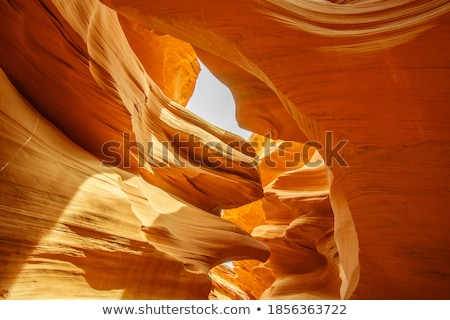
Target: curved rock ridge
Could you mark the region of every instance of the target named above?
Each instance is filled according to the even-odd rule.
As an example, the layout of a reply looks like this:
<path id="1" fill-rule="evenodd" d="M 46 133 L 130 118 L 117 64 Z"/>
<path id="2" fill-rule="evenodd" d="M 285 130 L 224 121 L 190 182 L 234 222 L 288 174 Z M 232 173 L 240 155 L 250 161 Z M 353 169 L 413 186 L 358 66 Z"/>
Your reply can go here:
<path id="1" fill-rule="evenodd" d="M 216 277 L 230 278 L 248 290 L 253 298 L 270 299 L 338 299 L 342 296 L 350 296 L 354 286 L 349 286 L 348 279 L 349 270 L 343 267 L 335 241 L 334 233 L 335 223 L 329 197 L 330 187 L 325 162 L 315 149 L 307 148 L 302 143 L 275 140 L 253 134 L 248 142 L 258 142 L 259 168 L 261 173 L 265 195 L 262 199 L 240 208 L 224 210 L 223 218 L 234 222 L 243 227 L 247 227 L 252 236 L 268 245 L 272 251 L 268 261 L 264 263 L 234 262 L 234 278 L 230 275 L 230 271 L 223 268 L 211 270 Z M 356 237 L 353 256 L 356 256 L 356 265 L 352 266 L 353 270 L 358 270 L 358 245 Z M 352 256 L 351 252 L 347 251 L 343 255 Z M 360 276 L 356 271 L 352 277 Z M 251 281 L 241 279 L 243 275 Z M 292 181 L 302 181 L 302 183 L 292 183 Z"/>
<path id="2" fill-rule="evenodd" d="M 381 50 L 407 42 L 411 40 L 435 24 L 437 19 L 449 11 L 448 2 L 444 0 L 426 1 L 419 0 L 393 1 L 360 1 L 356 0 L 330 1 L 304 1 L 282 0 L 266 0 L 264 5 L 268 8 L 263 11 L 270 17 L 302 32 L 306 32 L 316 35 L 328 37 L 328 44 L 321 50 L 336 50 L 343 51 L 347 50 L 364 51 Z"/>
<path id="3" fill-rule="evenodd" d="M 445 208 L 450 207 L 450 89 L 450 3 L 443 0 L 360 1 L 270 0 L 214 1 L 74 0 L 7 0 L 0 7 L 0 41 L 1 94 L 0 105 L 0 261 L 0 297 L 14 299 L 92 298 L 97 299 L 450 299 L 449 224 Z M 255 133 L 248 141 L 211 124 L 184 108 L 192 93 L 199 70 L 198 57 L 232 91 L 237 107 L 236 118 L 242 127 Z"/>
<path id="4" fill-rule="evenodd" d="M 185 270 L 182 263 L 176 261 L 149 245 L 140 229 L 140 223 L 134 214 L 126 195 L 119 188 L 118 179 L 128 180 L 132 178 L 131 174 L 119 169 L 101 167 L 97 158 L 77 146 L 44 118 L 38 114 L 12 86 L 2 71 L 1 76 L 1 157 L 0 188 L 1 210 L 0 219 L 2 227 L 0 240 L 1 258 L 0 285 L 5 298 L 16 299 L 57 299 L 64 298 L 109 299 L 204 298 L 210 290 L 210 282 L 207 276 L 194 274 Z M 184 290 L 177 285 L 178 281 L 189 283 L 189 287 Z M 165 270 L 164 276 L 156 276 L 161 268 Z"/>
<path id="5" fill-rule="evenodd" d="M 73 140 L 87 150 L 105 160 L 105 164 L 116 165 L 133 172 L 139 171 L 141 176 L 149 182 L 156 185 L 201 208 L 218 214 L 220 209 L 244 204 L 261 196 L 258 173 L 252 167 L 251 151 L 241 147 L 244 141 L 239 137 L 211 125 L 183 108 L 176 102 L 168 98 L 150 77 L 129 44 L 116 12 L 96 1 L 79 1 L 67 6 L 55 1 L 56 7 L 50 2 L 30 2 L 19 13 L 10 3 L 5 4 L 5 26 L 3 34 L 5 45 L 2 49 L 2 64 L 16 86 L 23 88 L 26 95 L 30 95 L 33 105 Z M 178 59 L 176 51 L 160 57 L 159 63 L 168 63 L 171 56 L 175 61 L 172 68 L 180 70 L 174 76 L 180 80 L 190 79 L 190 75 L 198 73 L 198 61 L 185 71 L 187 62 Z M 225 164 L 220 166 L 221 174 L 216 174 L 205 161 L 205 154 Z M 244 192 L 233 199 L 222 197 L 223 191 L 235 189 L 238 184 Z M 162 50 L 169 50 L 173 44 L 169 41 L 160 41 Z M 188 48 L 187 59 L 194 60 L 196 56 L 191 47 L 185 44 Z M 42 72 L 54 61 L 59 62 L 50 73 Z M 190 96 L 193 85 L 180 87 L 187 90 L 180 96 Z M 221 181 L 219 190 L 213 186 L 216 181 Z M 150 36 L 140 42 L 153 40 L 155 36 Z M 164 84 L 168 91 L 172 90 L 169 82 Z M 43 73 L 45 81 L 36 81 Z M 33 95 L 31 91 L 44 93 L 38 96 Z M 72 83 L 79 83 L 79 89 Z M 58 23 L 51 22 L 56 17 Z M 49 85 L 53 90 L 45 90 Z M 134 41 L 136 47 L 140 41 Z M 87 129 L 80 132 L 80 127 Z"/>
<path id="6" fill-rule="evenodd" d="M 1 235 L 3 259 L 8 268 L 2 270 L 0 285 L 9 298 L 93 298 L 170 299 L 207 298 L 212 283 L 206 274 L 209 269 L 223 261 L 239 259 L 268 259 L 269 249 L 240 228 L 205 211 L 219 214 L 222 207 L 233 207 L 258 198 L 262 191 L 257 170 L 253 165 L 252 152 L 241 138 L 209 124 L 167 97 L 145 69 L 147 60 L 141 63 L 129 44 L 120 22 L 116 13 L 97 1 L 79 1 L 67 6 L 61 2 L 9 2 L 2 5 L 2 15 L 5 26 L 1 35 L 5 45 L 1 50 L 1 63 L 6 73 L 32 104 L 35 109 L 10 85 L 7 77 L 2 75 L 2 153 L 1 184 L 2 224 L 5 228 Z M 143 42 L 153 40 L 165 54 L 156 54 L 155 62 L 166 61 L 168 74 L 173 67 L 177 80 L 164 81 L 159 69 L 152 69 L 153 76 L 166 91 L 184 103 L 191 94 L 198 69 L 197 57 L 190 45 L 175 39 L 145 31 L 146 39 L 134 39 L 133 45 L 138 49 Z M 230 199 L 223 195 L 235 190 L 239 186 L 243 192 Z M 211 166 L 207 161 L 222 162 L 218 167 Z M 30 281 L 34 282 L 32 290 L 25 290 Z M 29 229 L 24 239 L 20 229 Z M 135 32 L 130 22 L 128 34 Z M 158 270 L 164 270 L 168 275 L 160 276 Z M 67 139 L 59 129 L 82 148 Z M 63 284 L 72 290 L 62 292 Z M 187 285 L 186 290 L 178 290 L 181 285 Z M 216 235 L 210 234 L 211 228 L 216 229 Z M 120 162 L 110 163 L 111 158 Z"/>
<path id="7" fill-rule="evenodd" d="M 13 87 L 2 71 L 1 76 L 2 86 L 0 112 L 2 127 L 0 139 L 2 144 L 0 183 L 1 197 L 0 220 L 3 227 L 0 235 L 1 257 L 0 285 L 7 299 L 23 299 L 207 299 L 211 286 L 211 280 L 206 274 L 211 267 L 224 261 L 246 258 L 266 260 L 269 254 L 268 248 L 250 237 L 248 233 L 231 223 L 175 198 L 155 186 L 151 186 L 138 176 L 118 168 L 101 166 L 98 159 L 76 145 L 38 113 Z M 205 232 L 215 227 L 216 233 Z"/>

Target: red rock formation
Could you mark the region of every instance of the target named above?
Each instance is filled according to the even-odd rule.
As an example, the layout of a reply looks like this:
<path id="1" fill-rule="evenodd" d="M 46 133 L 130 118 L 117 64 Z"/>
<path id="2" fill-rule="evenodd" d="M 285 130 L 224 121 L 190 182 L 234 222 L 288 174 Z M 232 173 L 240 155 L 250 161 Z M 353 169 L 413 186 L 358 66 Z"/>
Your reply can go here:
<path id="1" fill-rule="evenodd" d="M 0 180 L 1 257 L 6 267 L 0 271 L 0 290 L 7 290 L 11 298 L 89 297 L 94 298 L 208 298 L 211 285 L 208 270 L 224 260 L 256 259 L 269 261 L 237 263 L 233 270 L 212 271 L 213 287 L 211 298 L 256 298 L 449 299 L 449 223 L 445 208 L 450 206 L 450 109 L 449 8 L 449 1 L 328 1 L 246 0 L 237 2 L 112 0 L 78 0 L 69 5 L 61 0 L 3 1 L 0 12 L 2 18 L 0 64 L 6 76 L 2 76 Z M 301 163 L 297 168 L 255 166 L 255 153 L 261 155 L 260 144 L 252 148 L 241 139 L 205 122 L 182 107 L 190 96 L 198 70 L 196 55 L 231 89 L 237 103 L 237 118 L 243 127 L 261 135 L 271 132 L 271 139 L 316 146 L 326 166 L 309 171 Z M 104 146 L 108 141 L 120 142 L 111 154 Z M 218 217 L 220 210 L 226 208 L 225 217 L 246 231 Z M 101 160 L 116 164 L 120 168 L 101 166 Z M 275 163 L 283 162 L 279 147 Z M 226 236 L 234 241 L 221 241 Z"/>

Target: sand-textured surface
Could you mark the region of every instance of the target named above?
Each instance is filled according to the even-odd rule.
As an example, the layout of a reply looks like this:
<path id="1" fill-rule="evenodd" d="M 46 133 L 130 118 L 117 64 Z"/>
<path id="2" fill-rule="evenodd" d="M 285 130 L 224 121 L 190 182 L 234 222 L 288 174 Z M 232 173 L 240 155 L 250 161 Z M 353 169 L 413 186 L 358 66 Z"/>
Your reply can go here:
<path id="1" fill-rule="evenodd" d="M 450 3 L 442 0 L 361 1 L 269 0 L 215 1 L 73 0 L 2 0 L 0 38 L 0 298 L 14 299 L 450 299 L 450 183 Z M 240 126 L 254 133 L 248 140 L 213 125 L 186 109 L 200 69 L 199 58 L 233 92 Z"/>

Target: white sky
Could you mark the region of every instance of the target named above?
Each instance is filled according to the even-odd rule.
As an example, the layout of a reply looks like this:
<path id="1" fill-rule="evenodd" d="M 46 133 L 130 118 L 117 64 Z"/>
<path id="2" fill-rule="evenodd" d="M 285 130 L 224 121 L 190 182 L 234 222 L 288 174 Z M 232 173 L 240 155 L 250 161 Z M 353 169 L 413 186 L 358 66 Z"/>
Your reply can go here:
<path id="1" fill-rule="evenodd" d="M 210 122 L 221 128 L 237 134 L 246 139 L 250 136 L 250 132 L 239 127 L 235 118 L 235 102 L 229 89 L 222 83 L 208 70 L 204 64 L 200 61 L 201 70 L 197 80 L 194 92 L 187 105 L 188 109 Z"/>

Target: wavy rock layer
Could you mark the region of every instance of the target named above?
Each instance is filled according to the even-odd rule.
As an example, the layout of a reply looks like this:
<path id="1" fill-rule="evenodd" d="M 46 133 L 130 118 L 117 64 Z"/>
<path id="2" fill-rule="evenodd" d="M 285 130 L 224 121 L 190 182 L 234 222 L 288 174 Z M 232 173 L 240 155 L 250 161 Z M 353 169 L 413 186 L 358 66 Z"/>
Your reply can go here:
<path id="1" fill-rule="evenodd" d="M 0 7 L 2 22 L 0 56 L 1 77 L 0 124 L 0 204 L 1 296 L 14 299 L 32 298 L 237 299 L 341 298 L 346 299 L 450 299 L 449 221 L 445 208 L 450 207 L 450 112 L 448 107 L 450 100 L 450 6 L 447 1 L 300 1 L 280 0 L 208 1 L 79 0 L 70 2 L 57 0 L 6 1 Z M 199 68 L 197 56 L 232 90 L 237 104 L 237 118 L 241 126 L 256 133 L 249 142 L 210 124 L 183 108 L 192 93 Z M 243 259 L 231 269 L 219 263 Z"/>

